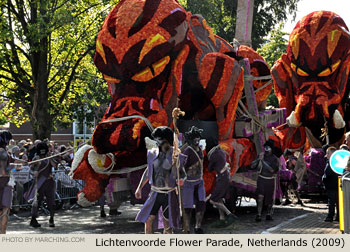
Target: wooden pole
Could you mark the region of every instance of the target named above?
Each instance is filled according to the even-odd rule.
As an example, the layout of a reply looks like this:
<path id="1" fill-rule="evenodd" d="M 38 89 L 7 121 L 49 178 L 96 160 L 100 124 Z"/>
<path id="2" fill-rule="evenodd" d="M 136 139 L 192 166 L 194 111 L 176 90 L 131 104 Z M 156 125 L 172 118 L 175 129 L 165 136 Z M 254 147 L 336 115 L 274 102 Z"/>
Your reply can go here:
<path id="1" fill-rule="evenodd" d="M 182 188 L 179 184 L 180 176 L 180 167 L 177 165 L 179 160 L 179 153 L 180 155 L 181 151 L 179 148 L 179 144 L 178 139 L 179 135 L 179 131 L 176 124 L 178 118 L 179 119 L 180 114 L 182 116 L 186 115 L 184 114 L 186 113 L 182 111 L 178 108 L 174 108 L 172 114 L 174 130 L 174 142 L 173 161 L 172 159 L 173 165 L 176 165 L 177 174 L 178 188 L 180 207 L 180 214 L 182 218 L 183 224 L 183 229 L 184 233 L 188 233 L 189 229 L 188 223 L 187 222 L 187 218 L 184 217 L 184 206 L 182 198 Z"/>

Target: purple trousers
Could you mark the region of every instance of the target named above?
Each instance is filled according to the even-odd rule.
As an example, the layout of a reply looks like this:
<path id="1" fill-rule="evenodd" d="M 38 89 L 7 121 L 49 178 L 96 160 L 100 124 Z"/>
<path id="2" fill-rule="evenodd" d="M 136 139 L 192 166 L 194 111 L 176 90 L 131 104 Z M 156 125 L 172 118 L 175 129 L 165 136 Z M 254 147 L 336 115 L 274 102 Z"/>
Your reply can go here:
<path id="1" fill-rule="evenodd" d="M 168 193 L 168 203 L 169 219 L 169 223 L 170 227 L 175 228 L 179 228 L 180 226 L 180 218 L 179 203 L 178 198 L 174 190 L 173 192 Z M 136 220 L 145 223 L 150 215 L 153 207 L 155 203 L 157 196 L 158 192 L 151 191 L 151 192 L 148 198 L 140 211 L 136 217 Z M 162 220 L 163 210 L 164 209 L 160 208 L 157 215 L 156 219 L 153 224 L 155 229 L 160 229 L 164 227 L 163 224 Z"/>
<path id="2" fill-rule="evenodd" d="M 205 193 L 204 182 L 202 178 L 201 180 L 194 182 L 190 182 L 186 180 L 185 180 L 182 192 L 182 197 L 184 205 L 184 208 L 193 208 L 193 206 L 197 204 L 198 201 L 202 201 L 205 202 Z"/>
<path id="3" fill-rule="evenodd" d="M 273 198 L 275 190 L 275 179 L 271 178 L 272 179 L 266 179 L 259 176 L 257 182 L 257 189 L 256 194 L 259 195 L 263 195 L 264 197 L 264 201 L 265 205 L 272 205 L 273 201 Z"/>

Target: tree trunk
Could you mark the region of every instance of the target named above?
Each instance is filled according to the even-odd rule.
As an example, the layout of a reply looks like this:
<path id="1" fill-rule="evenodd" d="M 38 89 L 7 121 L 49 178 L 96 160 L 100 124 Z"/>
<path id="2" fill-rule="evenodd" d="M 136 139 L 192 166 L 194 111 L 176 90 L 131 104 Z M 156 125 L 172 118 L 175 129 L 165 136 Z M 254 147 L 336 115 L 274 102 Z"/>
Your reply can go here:
<path id="1" fill-rule="evenodd" d="M 33 132 L 33 138 L 43 140 L 46 138 L 50 138 L 51 134 L 52 126 L 52 118 L 49 112 L 50 104 L 49 105 L 48 83 L 48 73 L 49 65 L 48 67 L 49 39 L 49 34 L 40 38 L 35 42 L 33 48 L 40 48 L 40 50 L 34 51 L 33 55 L 32 70 L 32 74 L 34 82 L 34 94 L 32 98 L 32 103 L 33 105 L 31 113 L 31 121 Z M 46 15 L 47 13 L 47 3 L 43 1 L 38 5 L 33 5 L 33 19 L 37 19 L 36 15 L 38 10 L 46 23 L 50 23 Z M 40 23 L 39 30 L 46 30 L 45 24 Z"/>

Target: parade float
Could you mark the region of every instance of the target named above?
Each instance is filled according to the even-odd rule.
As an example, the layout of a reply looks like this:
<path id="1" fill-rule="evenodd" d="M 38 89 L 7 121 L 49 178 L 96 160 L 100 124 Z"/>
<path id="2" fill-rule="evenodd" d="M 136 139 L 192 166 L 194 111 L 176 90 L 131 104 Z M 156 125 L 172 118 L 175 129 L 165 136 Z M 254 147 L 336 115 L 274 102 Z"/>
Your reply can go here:
<path id="1" fill-rule="evenodd" d="M 266 101 L 272 89 L 272 83 L 269 69 L 262 57 L 249 47 L 236 44 L 232 45 L 214 34 L 202 16 L 188 13 L 174 0 L 122 0 L 112 10 L 107 17 L 97 37 L 94 61 L 107 83 L 112 99 L 100 123 L 96 126 L 92 139 L 92 146 L 86 145 L 79 149 L 73 161 L 71 177 L 85 181 L 85 187 L 78 195 L 78 203 L 85 206 L 97 200 L 106 191 L 111 196 L 118 191 L 131 192 L 131 204 L 145 202 L 149 189 L 143 190 L 142 200 L 137 200 L 132 196 L 146 167 L 146 157 L 147 147 L 153 144 L 149 137 L 154 128 L 163 125 L 173 127 L 172 111 L 178 107 L 186 114 L 178 120 L 178 128 L 183 134 L 192 124 L 204 130 L 204 135 L 216 136 L 221 146 L 226 152 L 233 186 L 243 195 L 254 197 L 258 172 L 245 169 L 263 150 L 263 143 L 270 138 L 274 139 L 276 148 L 281 155 L 283 149 L 306 147 L 306 127 L 321 126 L 317 120 L 327 118 L 330 139 L 344 129 L 344 122 L 341 118 L 345 111 L 341 100 L 349 90 L 348 80 L 347 33 L 347 28 L 340 21 L 327 33 L 320 43 L 328 53 L 333 53 L 334 59 L 327 58 L 320 60 L 314 55 L 317 45 L 312 44 L 313 50 L 307 49 L 306 44 L 299 33 L 292 33 L 287 55 L 282 56 L 272 70 L 276 93 L 282 108 L 266 110 Z M 312 78 L 318 69 L 323 67 L 332 72 L 328 75 L 322 71 L 322 79 L 314 84 L 298 73 L 309 70 Z M 215 174 L 207 172 L 207 161 L 204 160 L 204 176 L 206 192 L 208 196 L 215 184 Z M 316 62 L 317 69 L 312 64 L 305 69 L 305 62 L 309 62 L 310 57 Z M 337 84 L 325 82 L 328 77 L 335 79 Z M 298 84 L 298 77 L 302 77 L 306 84 Z M 307 56 L 300 61 L 299 57 L 305 50 Z M 315 34 L 315 28 L 303 28 Z M 303 110 L 304 106 L 311 111 L 305 114 Z M 319 115 L 328 110 L 324 118 Z M 322 24 L 332 22 L 323 19 Z M 296 25 L 301 29 L 305 23 Z M 308 36 L 307 41 L 316 41 Z M 313 133 L 317 138 L 317 132 Z"/>

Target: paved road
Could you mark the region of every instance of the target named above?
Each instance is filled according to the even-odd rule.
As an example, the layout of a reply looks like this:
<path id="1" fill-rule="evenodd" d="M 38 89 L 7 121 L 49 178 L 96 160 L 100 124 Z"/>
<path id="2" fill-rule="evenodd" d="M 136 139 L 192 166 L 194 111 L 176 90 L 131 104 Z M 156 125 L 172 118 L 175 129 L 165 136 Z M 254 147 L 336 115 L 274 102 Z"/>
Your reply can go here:
<path id="1" fill-rule="evenodd" d="M 339 233 L 339 226 L 338 222 L 328 223 L 323 222 L 327 212 L 327 205 L 323 202 L 313 202 L 305 200 L 305 206 L 294 205 L 284 206 L 274 206 L 274 221 L 267 221 L 263 220 L 260 224 L 254 221 L 256 213 L 255 200 L 241 204 L 244 205 L 236 210 L 236 214 L 239 218 L 231 227 L 217 229 L 213 227 L 218 218 L 218 213 L 216 209 L 209 209 L 206 214 L 203 226 L 206 233 L 226 234 L 233 233 L 240 233 L 244 234 L 253 233 Z M 128 203 L 124 203 L 119 210 L 123 213 L 118 216 L 108 216 L 109 207 L 106 207 L 107 218 L 101 218 L 99 215 L 99 207 L 95 206 L 70 210 L 61 210 L 57 212 L 55 220 L 56 227 L 51 229 L 48 225 L 49 217 L 42 214 L 37 220 L 42 224 L 42 228 L 34 229 L 29 226 L 30 217 L 28 212 L 23 213 L 11 216 L 8 228 L 8 234 L 22 234 L 57 233 L 61 234 L 68 233 L 82 233 L 86 234 L 93 233 L 126 234 L 133 233 L 142 234 L 144 225 L 135 221 L 135 218 L 141 206 L 137 205 L 133 206 Z M 176 233 L 181 233 L 181 230 L 176 230 Z"/>

